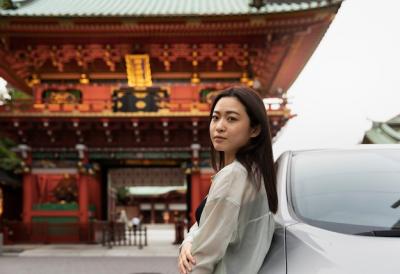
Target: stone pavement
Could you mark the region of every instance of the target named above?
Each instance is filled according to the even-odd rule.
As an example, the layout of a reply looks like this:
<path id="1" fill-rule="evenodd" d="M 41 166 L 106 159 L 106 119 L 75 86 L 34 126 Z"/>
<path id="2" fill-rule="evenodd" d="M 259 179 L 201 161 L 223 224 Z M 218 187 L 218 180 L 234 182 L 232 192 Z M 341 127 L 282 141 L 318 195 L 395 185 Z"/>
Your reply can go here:
<path id="1" fill-rule="evenodd" d="M 148 245 L 140 249 L 136 246 L 120 246 L 109 248 L 96 244 L 84 245 L 86 244 L 62 244 L 40 245 L 20 245 L 4 246 L 3 256 L 36 257 L 120 257 L 176 257 L 178 253 L 178 246 L 172 244 L 175 237 L 175 233 L 173 225 L 147 225 L 148 231 Z"/>
<path id="2" fill-rule="evenodd" d="M 3 274 L 178 274 L 177 259 L 170 257 L 20 257 L 4 256 L 0 258 L 0 273 Z"/>

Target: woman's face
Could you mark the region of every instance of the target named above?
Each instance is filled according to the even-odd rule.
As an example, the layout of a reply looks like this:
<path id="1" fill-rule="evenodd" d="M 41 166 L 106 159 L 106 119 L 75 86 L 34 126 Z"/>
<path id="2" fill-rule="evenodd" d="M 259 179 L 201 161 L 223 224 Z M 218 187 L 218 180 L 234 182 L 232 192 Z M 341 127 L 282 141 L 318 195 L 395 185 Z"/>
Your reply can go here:
<path id="1" fill-rule="evenodd" d="M 235 97 L 222 97 L 215 106 L 210 124 L 210 136 L 214 147 L 216 151 L 224 152 L 225 156 L 225 162 L 231 162 L 235 157 L 236 153 L 240 148 L 248 143 L 249 139 L 258 135 L 259 131 L 258 129 L 252 129 L 250 126 L 250 120 L 242 103 Z"/>

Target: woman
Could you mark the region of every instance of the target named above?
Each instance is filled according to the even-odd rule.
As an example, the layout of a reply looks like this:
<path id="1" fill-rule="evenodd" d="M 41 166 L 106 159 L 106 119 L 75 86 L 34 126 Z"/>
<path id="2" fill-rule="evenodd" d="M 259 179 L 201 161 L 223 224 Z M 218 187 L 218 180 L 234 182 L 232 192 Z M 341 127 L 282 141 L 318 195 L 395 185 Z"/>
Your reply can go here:
<path id="1" fill-rule="evenodd" d="M 207 197 L 196 211 L 197 222 L 192 226 L 180 249 L 179 260 L 178 264 L 180 273 L 209 273 L 250 274 L 258 272 L 268 251 L 274 230 L 274 222 L 271 212 L 276 213 L 278 204 L 277 200 L 276 183 L 270 133 L 266 111 L 261 98 L 254 90 L 244 87 L 234 87 L 222 91 L 215 99 L 211 107 L 210 120 L 211 156 L 213 168 L 218 171 L 212 178 L 212 183 Z"/>

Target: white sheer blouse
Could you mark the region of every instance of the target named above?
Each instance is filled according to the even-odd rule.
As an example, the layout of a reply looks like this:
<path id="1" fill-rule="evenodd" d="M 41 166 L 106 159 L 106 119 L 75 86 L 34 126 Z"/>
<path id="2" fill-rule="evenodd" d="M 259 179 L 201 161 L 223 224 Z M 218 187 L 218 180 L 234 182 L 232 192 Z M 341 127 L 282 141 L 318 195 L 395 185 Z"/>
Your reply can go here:
<path id="1" fill-rule="evenodd" d="M 269 249 L 274 231 L 274 222 L 272 214 L 269 209 L 267 197 L 263 183 L 258 190 L 244 166 L 236 160 L 225 167 L 212 177 L 212 182 L 206 202 L 200 220 L 200 226 L 195 223 L 191 228 L 184 242 L 192 241 L 192 254 L 195 258 L 197 263 L 193 268 L 191 273 L 196 274 L 210 273 L 221 274 L 250 274 L 258 272 Z"/>

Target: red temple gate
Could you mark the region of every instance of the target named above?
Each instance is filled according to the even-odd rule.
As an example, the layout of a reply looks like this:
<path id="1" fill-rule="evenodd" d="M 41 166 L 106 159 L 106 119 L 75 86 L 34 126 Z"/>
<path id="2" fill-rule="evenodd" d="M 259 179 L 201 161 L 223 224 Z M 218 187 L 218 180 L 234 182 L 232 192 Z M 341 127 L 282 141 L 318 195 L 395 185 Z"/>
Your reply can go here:
<path id="1" fill-rule="evenodd" d="M 44 10 L 40 8 L 41 0 L 35 0 L 12 9 L 0 11 L 2 22 L 0 26 L 0 75 L 16 88 L 31 94 L 32 99 L 18 100 L 0 107 L 0 120 L 1 134 L 14 140 L 20 147 L 24 170 L 22 219 L 24 224 L 56 222 L 87 226 L 91 219 L 103 220 L 114 217 L 116 190 L 107 186 L 107 171 L 114 167 L 167 167 L 181 168 L 183 174 L 190 175 L 190 200 L 183 202 L 185 194 L 176 200 L 187 205 L 192 221 L 194 210 L 208 191 L 212 172 L 209 162 L 208 112 L 211 100 L 220 89 L 234 85 L 247 85 L 253 87 L 265 98 L 277 98 L 277 105 L 267 104 L 273 136 L 291 116 L 285 94 L 317 46 L 340 6 L 341 1 L 276 1 L 258 9 L 244 0 L 235 10 L 231 5 L 220 6 L 210 1 L 204 12 L 173 10 L 174 5 L 166 6 L 167 10 L 151 9 L 146 1 L 139 1 L 135 9 L 121 11 L 119 4 L 96 13 L 85 12 L 84 1 L 81 6 L 67 12 L 68 0 L 58 5 L 66 10 L 54 11 L 51 6 Z M 62 199 L 62 179 L 67 173 L 73 181 L 67 194 Z M 80 236 L 74 240 L 82 240 L 86 230 L 79 230 Z"/>

